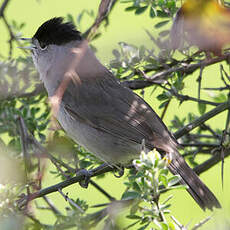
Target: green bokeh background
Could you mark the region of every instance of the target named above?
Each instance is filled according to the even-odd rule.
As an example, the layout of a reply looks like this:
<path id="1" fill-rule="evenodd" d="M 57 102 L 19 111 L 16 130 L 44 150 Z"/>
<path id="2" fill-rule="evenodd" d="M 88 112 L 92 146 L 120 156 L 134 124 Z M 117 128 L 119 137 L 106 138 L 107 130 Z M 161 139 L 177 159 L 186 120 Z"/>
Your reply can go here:
<path id="1" fill-rule="evenodd" d="M 150 19 L 147 14 L 136 16 L 131 12 L 125 12 L 124 9 L 128 5 L 118 3 L 111 14 L 109 26 L 105 29 L 101 29 L 102 36 L 92 44 L 98 49 L 96 55 L 106 66 L 112 58 L 112 50 L 118 47 L 118 42 L 122 41 L 138 46 L 143 44 L 149 47 L 153 46 L 146 33 L 145 28 L 156 35 L 158 34 L 154 29 L 154 24 L 156 24 L 156 20 Z M 69 13 L 76 17 L 84 9 L 94 10 L 96 15 L 100 0 L 68 0 L 64 1 L 56 0 L 43 0 L 39 1 L 31 0 L 11 0 L 5 14 L 9 21 L 14 20 L 21 22 L 27 22 L 26 27 L 22 29 L 23 37 L 31 37 L 41 23 L 55 16 L 65 16 Z M 216 195 L 219 199 L 223 206 L 223 210 L 215 210 L 213 218 L 209 223 L 205 225 L 202 229 L 219 229 L 217 225 L 221 223 L 223 217 L 229 219 L 230 215 L 230 198 L 229 194 L 230 188 L 230 183 L 228 178 L 230 170 L 230 162 L 228 158 L 225 162 L 224 190 L 222 189 L 221 182 L 221 164 L 217 165 L 210 170 L 201 175 L 201 178 Z M 172 201 L 172 214 L 184 225 L 189 224 L 191 226 L 209 215 L 213 214 L 210 212 L 203 212 L 195 203 L 185 191 L 175 191 Z M 64 189 L 64 192 L 68 192 L 69 196 L 74 199 L 79 198 L 87 200 L 91 205 L 108 202 L 105 197 L 91 186 L 87 189 L 83 189 L 76 184 Z M 119 179 L 115 178 L 111 173 L 104 178 L 98 181 L 102 187 L 116 198 L 120 198 L 124 188 L 123 182 L 125 178 Z M 170 110 L 166 115 L 164 122 L 169 126 L 174 114 L 184 115 L 189 111 L 199 114 L 196 103 L 186 103 L 179 106 L 178 102 L 173 101 L 170 106 Z M 203 86 L 215 87 L 220 83 L 219 79 L 218 66 L 214 66 L 204 71 Z M 7 56 L 8 48 L 6 41 L 9 38 L 2 21 L 0 21 L 0 29 L 1 33 L 0 40 L 0 46 L 1 52 Z M 197 95 L 197 85 L 194 79 L 198 77 L 199 72 L 197 72 L 187 80 L 186 91 L 183 93 L 195 96 Z M 151 89 L 146 89 L 145 98 L 151 106 L 155 109 L 157 113 L 161 113 L 156 98 L 158 91 L 152 93 Z M 59 194 L 55 193 L 48 196 L 62 212 L 66 212 L 65 207 L 68 205 Z M 41 211 L 37 214 L 41 221 L 50 224 L 54 223 L 55 219 L 48 211 Z M 210 121 L 221 129 L 224 129 L 226 113 L 222 113 Z M 43 187 L 48 186 L 60 181 L 48 172 L 54 166 L 50 166 L 45 177 Z M 83 23 L 78 30 L 84 31 L 92 24 L 93 19 L 84 14 Z M 208 98 L 207 93 L 202 91 L 202 98 Z M 15 56 L 24 55 L 20 51 L 16 51 Z M 43 204 L 40 200 L 38 204 Z M 121 222 L 123 219 L 121 214 Z"/>

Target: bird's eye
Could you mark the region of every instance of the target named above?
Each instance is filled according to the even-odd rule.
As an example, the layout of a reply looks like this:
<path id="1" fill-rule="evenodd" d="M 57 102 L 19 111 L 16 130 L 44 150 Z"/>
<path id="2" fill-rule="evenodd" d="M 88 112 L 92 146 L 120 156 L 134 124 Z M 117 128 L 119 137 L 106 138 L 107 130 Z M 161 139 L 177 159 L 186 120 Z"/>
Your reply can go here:
<path id="1" fill-rule="evenodd" d="M 47 48 L 47 44 L 43 43 L 45 42 L 40 41 L 39 43 L 42 50 L 45 50 Z"/>

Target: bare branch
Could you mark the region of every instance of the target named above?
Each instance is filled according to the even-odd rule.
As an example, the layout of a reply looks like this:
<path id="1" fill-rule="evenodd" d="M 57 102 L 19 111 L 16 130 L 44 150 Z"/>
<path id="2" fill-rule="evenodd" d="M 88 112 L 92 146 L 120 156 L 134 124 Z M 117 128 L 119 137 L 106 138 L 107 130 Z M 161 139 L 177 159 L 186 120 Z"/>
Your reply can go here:
<path id="1" fill-rule="evenodd" d="M 0 10 L 0 16 L 1 18 L 4 14 L 4 12 L 10 0 L 5 0 L 2 4 Z"/>
<path id="2" fill-rule="evenodd" d="M 195 128 L 199 126 L 208 120 L 220 113 L 230 108 L 230 101 L 228 101 L 219 105 L 215 108 L 206 113 L 189 124 L 188 124 L 176 132 L 175 131 L 174 135 L 177 139 L 184 135 L 188 133 Z"/>
<path id="3" fill-rule="evenodd" d="M 211 219 L 211 216 L 208 217 L 201 221 L 192 228 L 191 230 L 196 230 L 200 228 L 201 227 Z"/>
<path id="4" fill-rule="evenodd" d="M 117 0 L 101 0 L 101 2 L 99 6 L 97 16 L 94 23 L 93 24 L 83 35 L 88 40 L 93 40 L 93 39 L 96 34 L 97 30 L 103 21 L 108 20 L 109 13 L 110 13 L 113 7 Z"/>
<path id="5" fill-rule="evenodd" d="M 211 59 L 205 59 L 203 60 L 198 63 L 192 64 L 186 64 L 180 63 L 182 64 L 178 67 L 173 67 L 163 71 L 157 73 L 153 75 L 146 80 L 151 81 L 156 78 L 162 78 L 167 79 L 171 73 L 178 72 L 189 74 L 193 73 L 193 72 L 202 67 L 204 68 L 204 67 L 218 63 L 222 61 L 227 60 L 229 59 L 230 53 L 227 53 L 223 55 L 222 56 Z"/>
<path id="6" fill-rule="evenodd" d="M 193 170 L 199 175 L 204 172 L 206 171 L 221 161 L 222 159 L 220 152 L 221 151 L 217 151 L 215 155 L 212 156 L 212 157 L 201 164 L 195 167 Z M 224 153 L 224 157 L 227 158 L 230 154 L 230 149 L 228 148 L 229 149 L 225 149 Z"/>
<path id="7" fill-rule="evenodd" d="M 69 202 L 69 203 L 75 207 L 82 213 L 84 213 L 84 210 L 71 199 L 68 197 L 68 194 L 64 194 L 61 189 L 58 189 L 58 192 L 62 195 L 65 200 Z"/>
<path id="8" fill-rule="evenodd" d="M 25 206 L 28 202 L 40 197 L 42 197 L 45 195 L 52 193 L 69 186 L 70 185 L 77 183 L 84 180 L 85 178 L 85 174 L 80 171 L 79 172 L 76 176 L 66 180 L 59 183 L 46 188 L 40 190 L 32 194 L 22 196 L 18 203 L 19 208 L 21 208 Z M 88 170 L 90 177 L 94 177 L 102 174 L 116 170 L 110 166 L 106 164 L 104 164 L 94 169 Z"/>

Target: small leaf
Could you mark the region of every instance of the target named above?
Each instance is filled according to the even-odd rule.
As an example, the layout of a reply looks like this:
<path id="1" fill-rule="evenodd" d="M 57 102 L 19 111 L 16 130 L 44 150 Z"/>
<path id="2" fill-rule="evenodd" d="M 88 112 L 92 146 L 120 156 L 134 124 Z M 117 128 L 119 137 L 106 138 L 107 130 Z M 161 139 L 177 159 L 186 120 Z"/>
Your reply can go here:
<path id="1" fill-rule="evenodd" d="M 188 186 L 186 185 L 178 185 L 170 187 L 170 190 L 174 189 L 172 190 L 179 189 L 188 189 Z"/>
<path id="2" fill-rule="evenodd" d="M 126 217 L 130 219 L 140 219 L 143 218 L 137 215 L 127 215 Z"/>
<path id="3" fill-rule="evenodd" d="M 145 6 L 143 7 L 139 7 L 135 12 L 136 15 L 142 14 L 148 7 L 149 6 Z"/>
<path id="4" fill-rule="evenodd" d="M 122 200 L 126 200 L 135 199 L 140 197 L 139 193 L 134 191 L 125 191 L 127 192 L 123 193 L 122 198 Z"/>
<path id="5" fill-rule="evenodd" d="M 198 103 L 198 108 L 201 115 L 203 115 L 205 113 L 206 109 L 206 104 L 202 103 Z"/>
<path id="6" fill-rule="evenodd" d="M 168 96 L 164 93 L 163 93 L 157 96 L 158 101 L 159 100 L 162 101 L 168 99 Z"/>
<path id="7" fill-rule="evenodd" d="M 150 9 L 150 17 L 153 18 L 156 16 L 156 13 L 154 8 L 152 6 Z"/>
<path id="8" fill-rule="evenodd" d="M 167 224 L 162 222 L 159 224 L 161 225 L 161 229 L 164 230 L 168 230 L 169 228 Z"/>
<path id="9" fill-rule="evenodd" d="M 125 8 L 125 11 L 132 11 L 137 9 L 139 7 L 133 6 Z"/>
<path id="10" fill-rule="evenodd" d="M 153 27 L 158 28 L 159 28 L 165 25 L 170 21 L 168 20 L 164 20 L 166 21 L 162 21 L 158 23 Z"/>
<path id="11" fill-rule="evenodd" d="M 162 174 L 160 174 L 159 177 L 159 181 L 163 183 L 162 184 L 166 187 L 168 186 L 168 181 L 166 176 Z"/>
<path id="12" fill-rule="evenodd" d="M 169 102 L 169 100 L 165 101 L 164 102 L 160 104 L 159 109 L 164 108 Z"/>
<path id="13" fill-rule="evenodd" d="M 219 103 L 223 103 L 223 102 L 227 101 L 227 96 L 223 93 L 219 93 L 218 95 L 214 94 L 211 94 L 210 92 L 210 97 L 212 97 L 213 98 L 215 102 Z"/>
<path id="14" fill-rule="evenodd" d="M 159 34 L 159 36 L 164 37 L 169 35 L 169 30 L 163 30 L 165 31 L 161 31 Z"/>
<path id="15" fill-rule="evenodd" d="M 169 17 L 169 16 L 166 12 L 159 10 L 157 10 L 157 16 L 162 18 Z"/>
<path id="16" fill-rule="evenodd" d="M 170 187 L 178 183 L 181 179 L 182 178 L 178 175 L 176 175 L 168 179 L 168 187 Z"/>

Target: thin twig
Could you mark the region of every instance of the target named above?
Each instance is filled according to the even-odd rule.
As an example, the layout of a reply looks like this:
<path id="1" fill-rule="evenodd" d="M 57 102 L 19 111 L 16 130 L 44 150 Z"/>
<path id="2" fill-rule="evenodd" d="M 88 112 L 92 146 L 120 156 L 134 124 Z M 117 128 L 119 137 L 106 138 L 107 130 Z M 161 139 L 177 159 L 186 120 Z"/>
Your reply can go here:
<path id="1" fill-rule="evenodd" d="M 176 132 L 175 131 L 174 135 L 177 139 L 184 135 L 188 133 L 195 128 L 199 126 L 208 120 L 220 113 L 230 108 L 230 101 L 228 101 L 219 105 L 215 108 L 206 113 L 200 117 L 196 119 L 182 128 Z"/>
<path id="2" fill-rule="evenodd" d="M 199 75 L 197 79 L 198 85 L 198 100 L 200 100 L 201 85 L 202 78 L 204 67 L 205 66 L 201 65 L 200 70 L 200 71 Z"/>
<path id="3" fill-rule="evenodd" d="M 202 142 L 198 142 L 196 143 L 182 143 L 180 144 L 184 147 L 212 147 L 213 148 L 221 146 L 220 145 L 216 143 L 208 143 Z"/>
<path id="4" fill-rule="evenodd" d="M 105 190 L 92 180 L 90 180 L 90 184 L 91 184 L 98 190 L 103 194 L 111 201 L 117 200 L 105 191 Z"/>
<path id="5" fill-rule="evenodd" d="M 22 151 L 24 160 L 25 174 L 26 181 L 27 183 L 29 182 L 28 173 L 28 169 L 31 165 L 31 163 L 28 151 L 28 134 L 25 123 L 22 117 L 19 117 L 17 120 L 17 121 L 19 125 L 20 136 L 22 148 Z M 27 191 L 28 195 L 30 193 L 29 186 L 27 186 Z"/>
<path id="6" fill-rule="evenodd" d="M 212 216 L 210 216 L 201 221 L 192 228 L 191 230 L 196 230 L 201 227 L 210 220 Z"/>
<path id="7" fill-rule="evenodd" d="M 204 172 L 206 171 L 218 163 L 222 160 L 221 155 L 219 151 L 217 151 L 213 156 L 204 162 L 194 168 L 193 170 L 199 175 Z M 229 155 L 230 157 L 230 150 L 229 148 L 224 150 L 224 155 L 226 159 Z"/>
<path id="8" fill-rule="evenodd" d="M 102 23 L 104 21 L 108 20 L 109 15 L 111 11 L 117 0 L 101 0 L 98 10 L 97 16 L 92 26 L 88 29 L 87 30 L 83 35 L 83 37 L 87 38 L 87 40 L 93 40 L 94 36 L 95 36 L 98 29 Z"/>
<path id="9" fill-rule="evenodd" d="M 51 200 L 45 196 L 43 196 L 44 201 L 48 204 L 49 208 L 52 210 L 55 215 L 61 215 L 61 212 L 57 209 L 53 203 L 52 201 L 51 203 Z"/>
<path id="10" fill-rule="evenodd" d="M 222 56 L 211 59 L 205 59 L 198 63 L 185 65 L 181 65 L 178 67 L 174 67 L 170 68 L 167 70 L 162 71 L 155 74 L 148 78 L 149 81 L 156 78 L 160 78 L 164 77 L 166 80 L 169 75 L 175 72 L 181 72 L 183 75 L 183 73 L 190 74 L 197 70 L 197 69 L 201 68 L 201 66 L 205 67 L 211 65 L 212 65 L 225 60 L 228 60 L 230 53 L 227 53 L 223 55 Z"/>
<path id="11" fill-rule="evenodd" d="M 172 99 L 168 100 L 165 106 L 164 105 L 164 109 L 160 117 L 161 117 L 161 120 L 163 120 L 167 110 L 168 110 L 169 104 L 171 100 Z"/>
<path id="12" fill-rule="evenodd" d="M 65 200 L 69 202 L 70 204 L 76 208 L 82 213 L 84 213 L 84 210 L 71 199 L 68 197 L 68 194 L 64 194 L 61 189 L 58 189 L 58 192 L 63 196 Z"/>
<path id="13" fill-rule="evenodd" d="M 178 226 L 180 230 L 188 230 L 184 227 L 185 226 L 181 224 L 175 217 L 171 215 L 172 216 L 170 216 L 174 223 Z"/>
<path id="14" fill-rule="evenodd" d="M 177 97 L 180 101 L 192 101 L 197 102 L 202 104 L 206 104 L 214 106 L 217 106 L 221 104 L 221 103 L 214 102 L 200 99 L 198 98 L 196 98 L 186 95 L 179 94 L 179 93 L 172 89 L 170 89 L 169 92 L 171 92 L 173 96 Z"/>
<path id="15" fill-rule="evenodd" d="M 22 199 L 19 200 L 18 205 L 21 208 L 30 201 L 43 196 L 51 193 L 56 192 L 60 189 L 62 189 L 69 186 L 70 185 L 77 183 L 84 180 L 85 178 L 85 174 L 80 171 L 79 172 L 75 177 L 73 177 L 59 183 L 40 190 L 32 194 L 23 196 Z M 106 164 L 104 164 L 94 169 L 88 170 L 90 177 L 94 177 L 102 174 L 116 170 L 110 166 Z"/>
<path id="16" fill-rule="evenodd" d="M 4 14 L 4 12 L 10 0 L 5 0 L 2 4 L 0 10 L 0 16 L 1 18 Z"/>

